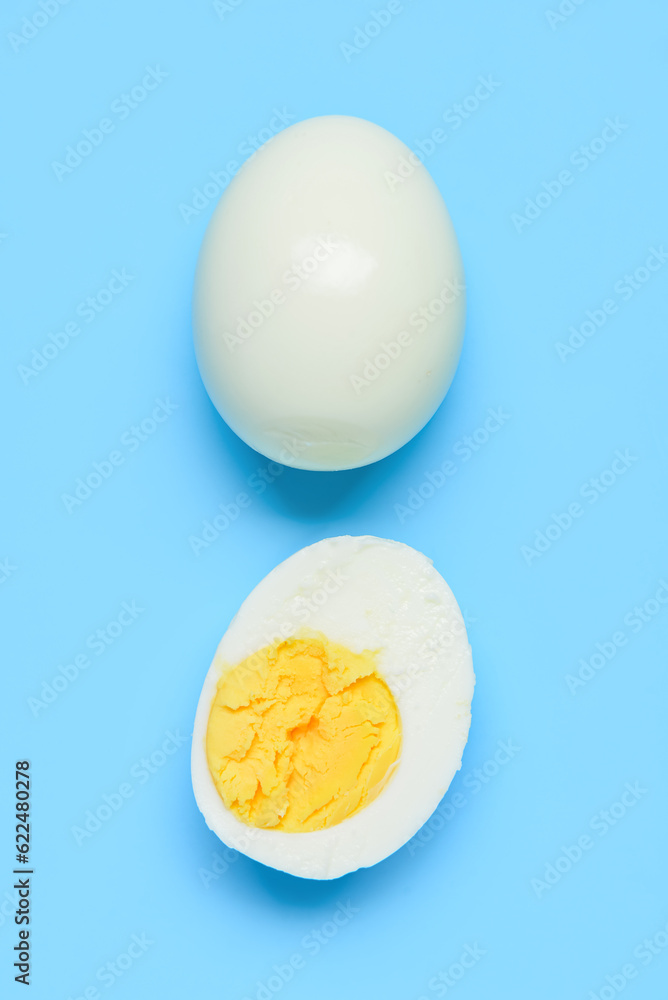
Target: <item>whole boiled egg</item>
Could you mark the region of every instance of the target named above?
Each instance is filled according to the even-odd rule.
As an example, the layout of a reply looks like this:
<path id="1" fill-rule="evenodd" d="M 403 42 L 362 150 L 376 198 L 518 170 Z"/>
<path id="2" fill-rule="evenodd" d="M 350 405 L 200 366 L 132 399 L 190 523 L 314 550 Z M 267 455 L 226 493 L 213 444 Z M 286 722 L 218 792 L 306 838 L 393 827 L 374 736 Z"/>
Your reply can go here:
<path id="1" fill-rule="evenodd" d="M 448 390 L 459 359 L 465 319 L 465 288 L 462 262 L 453 226 L 438 188 L 416 154 L 384 128 L 353 116 L 323 116 L 296 123 L 276 135 L 246 162 L 221 197 L 206 231 L 196 271 L 193 314 L 196 355 L 205 387 L 224 420 L 247 444 L 272 460 L 302 469 L 331 470 L 354 468 L 382 459 L 409 441 L 434 414 Z"/>
<path id="2" fill-rule="evenodd" d="M 459 767 L 468 734 L 474 682 L 471 653 L 462 616 L 452 592 L 426 556 L 404 544 L 371 536 L 329 538 L 299 551 L 275 568 L 248 596 L 220 642 L 199 698 L 192 743 L 192 779 L 196 801 L 209 827 L 227 845 L 268 866 L 308 879 L 332 879 L 382 860 L 410 840 L 434 811 Z"/>

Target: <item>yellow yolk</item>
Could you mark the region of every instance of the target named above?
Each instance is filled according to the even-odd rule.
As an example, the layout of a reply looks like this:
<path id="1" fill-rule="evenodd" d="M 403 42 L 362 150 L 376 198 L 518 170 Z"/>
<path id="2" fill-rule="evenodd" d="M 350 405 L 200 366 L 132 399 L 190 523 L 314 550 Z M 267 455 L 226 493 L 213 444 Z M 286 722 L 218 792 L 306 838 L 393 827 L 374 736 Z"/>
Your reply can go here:
<path id="1" fill-rule="evenodd" d="M 358 655 L 318 634 L 275 642 L 223 673 L 210 711 L 206 739 L 207 764 L 221 798 L 240 820 L 249 825 L 291 832 L 308 832 L 333 826 L 373 801 L 389 779 L 401 748 L 401 722 L 392 692 L 376 672 L 375 653 L 366 650 Z"/>

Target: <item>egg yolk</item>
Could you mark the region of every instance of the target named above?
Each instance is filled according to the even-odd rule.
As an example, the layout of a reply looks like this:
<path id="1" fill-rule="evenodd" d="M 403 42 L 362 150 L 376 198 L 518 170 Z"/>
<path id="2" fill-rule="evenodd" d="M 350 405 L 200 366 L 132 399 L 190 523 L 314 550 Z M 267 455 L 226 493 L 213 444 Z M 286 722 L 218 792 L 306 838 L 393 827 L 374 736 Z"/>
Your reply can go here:
<path id="1" fill-rule="evenodd" d="M 222 674 L 209 717 L 206 740 L 208 766 L 217 789 L 226 806 L 245 824 L 291 832 L 309 832 L 333 826 L 373 801 L 392 775 L 401 747 L 401 720 L 392 692 L 376 671 L 375 654 L 367 650 L 357 654 L 319 634 L 295 637 L 267 646 Z"/>

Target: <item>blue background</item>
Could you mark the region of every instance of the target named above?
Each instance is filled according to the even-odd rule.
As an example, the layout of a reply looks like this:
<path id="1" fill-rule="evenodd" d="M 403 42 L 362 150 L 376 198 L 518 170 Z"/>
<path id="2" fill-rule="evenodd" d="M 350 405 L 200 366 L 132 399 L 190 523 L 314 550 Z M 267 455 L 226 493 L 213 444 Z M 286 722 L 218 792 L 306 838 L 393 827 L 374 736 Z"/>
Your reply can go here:
<path id="1" fill-rule="evenodd" d="M 666 843 L 666 605 L 651 604 L 640 629 L 630 623 L 668 575 L 666 496 L 666 268 L 640 274 L 632 297 L 618 289 L 668 237 L 664 105 L 667 10 L 659 1 L 584 3 L 556 22 L 546 1 L 461 3 L 410 0 L 364 48 L 344 52 L 373 9 L 367 0 L 327 3 L 244 0 L 226 12 L 208 3 L 69 2 L 23 43 L 10 40 L 40 8 L 27 0 L 2 13 L 3 87 L 13 93 L 6 115 L 0 248 L 3 276 L 2 457 L 3 666 L 0 978 L 8 996 L 23 995 L 12 979 L 13 763 L 30 757 L 33 776 L 33 998 L 64 1000 L 94 986 L 115 998 L 298 998 L 381 997 L 400 1000 L 440 995 L 428 982 L 458 959 L 467 943 L 486 952 L 447 995 L 549 1000 L 606 995 L 606 980 L 632 961 L 639 973 L 626 986 L 628 998 L 655 1000 L 668 979 L 668 948 L 645 965 L 632 951 L 668 923 Z M 270 122 L 277 108 L 298 119 L 334 112 L 375 120 L 412 145 L 443 125 L 448 137 L 426 160 L 452 214 L 466 264 L 469 304 L 465 349 L 450 394 L 428 427 L 400 452 L 373 467 L 327 476 L 287 470 L 206 549 L 195 556 L 190 539 L 267 464 L 237 439 L 216 415 L 197 374 L 191 339 L 190 298 L 197 251 L 216 198 L 189 214 L 196 192 Z M 188 745 L 161 757 L 165 733 L 190 734 L 199 691 L 218 640 L 244 597 L 269 570 L 297 549 L 328 535 L 366 532 L 402 540 L 431 555 L 467 615 L 477 677 L 471 732 L 461 771 L 421 839 L 375 867 L 330 883 L 303 882 L 223 851 L 196 808 L 190 785 Z M 400 517 L 395 507 L 483 424 L 490 406 L 510 417 L 421 508 Z M 61 497 L 119 447 L 125 462 L 69 514 Z M 116 127 L 78 166 L 58 178 L 52 165 L 106 116 Z M 610 297 L 619 309 L 563 361 L 555 347 Z M 105 288 L 114 268 L 133 278 L 90 324 L 75 312 L 79 303 Z M 99 657 L 85 643 L 133 600 L 143 611 Z M 72 831 L 128 781 L 133 795 L 80 845 Z M 522 556 L 551 522 L 577 500 L 585 511 L 541 556 Z M 620 629 L 628 643 L 573 692 L 566 681 Z M 125 952 L 134 933 L 153 942 L 110 987 L 95 977 L 98 969 Z M 594 845 L 550 888 L 531 885 L 584 833 Z M 32 377 L 20 368 L 77 317 L 82 332 Z M 123 120 L 111 104 L 141 82 L 149 65 L 168 76 Z M 630 782 L 645 791 L 604 836 L 590 826 Z M 178 408 L 133 450 L 121 438 L 167 396 Z M 575 179 L 528 225 L 512 221 L 565 168 Z M 348 901 L 358 912 L 315 954 L 301 942 Z M 611 465 L 617 449 L 630 452 L 629 468 L 592 504 L 579 491 Z M 627 127 L 583 170 L 570 157 L 601 135 L 608 117 Z M 49 703 L 35 706 L 64 667 L 86 651 L 91 663 Z M 442 116 L 474 92 L 479 76 L 494 78 L 494 92 L 464 119 Z M 306 964 L 279 991 L 269 978 L 297 952 Z M 500 739 L 522 748 L 500 767 L 492 763 Z M 153 773 L 143 782 L 141 760 L 154 754 Z"/>

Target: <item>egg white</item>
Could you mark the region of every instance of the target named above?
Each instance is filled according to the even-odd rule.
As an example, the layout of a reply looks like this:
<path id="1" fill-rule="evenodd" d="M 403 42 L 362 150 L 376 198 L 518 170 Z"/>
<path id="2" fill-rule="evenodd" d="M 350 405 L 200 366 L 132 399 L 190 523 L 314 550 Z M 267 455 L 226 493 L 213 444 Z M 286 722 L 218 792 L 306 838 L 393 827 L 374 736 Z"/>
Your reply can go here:
<path id="1" fill-rule="evenodd" d="M 196 801 L 209 827 L 227 845 L 268 866 L 305 878 L 332 879 L 382 860 L 405 844 L 432 814 L 459 768 L 470 725 L 470 708 L 475 679 L 465 625 L 453 593 L 425 555 L 402 543 L 370 536 L 343 536 L 323 540 L 295 553 L 269 573 L 248 596 L 222 638 L 202 688 L 194 726 L 192 748 L 192 780 Z M 401 717 L 403 749 L 391 779 L 373 802 L 335 826 L 314 832 L 296 833 L 252 827 L 240 822 L 219 796 L 208 767 L 205 742 L 210 710 L 221 674 L 273 640 L 293 635 L 303 628 L 316 631 L 356 652 L 378 649 L 377 670 L 393 692 Z"/>

